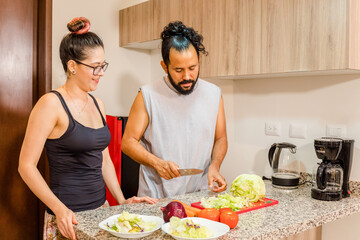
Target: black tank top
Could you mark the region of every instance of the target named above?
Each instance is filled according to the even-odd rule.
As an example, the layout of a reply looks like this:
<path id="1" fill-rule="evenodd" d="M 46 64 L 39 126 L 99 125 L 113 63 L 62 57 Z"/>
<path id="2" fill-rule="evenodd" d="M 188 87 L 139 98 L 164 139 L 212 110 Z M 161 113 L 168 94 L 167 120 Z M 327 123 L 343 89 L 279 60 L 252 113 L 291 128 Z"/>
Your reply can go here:
<path id="1" fill-rule="evenodd" d="M 102 114 L 95 98 L 89 94 L 93 100 L 98 110 L 103 122 L 104 126 L 100 128 L 95 129 L 84 126 L 75 120 L 71 114 L 61 94 L 56 91 L 51 91 L 58 96 L 69 118 L 69 125 L 65 133 L 59 139 L 47 139 L 45 145 L 46 150 L 49 163 L 50 173 L 50 188 L 57 197 L 70 209 L 75 212 L 94 209 L 103 205 L 106 199 L 106 192 L 105 185 L 102 174 L 102 160 L 103 162 L 102 151 L 109 145 L 111 138 L 110 131 Z M 53 214 L 51 210 L 47 209 L 49 213 Z"/>

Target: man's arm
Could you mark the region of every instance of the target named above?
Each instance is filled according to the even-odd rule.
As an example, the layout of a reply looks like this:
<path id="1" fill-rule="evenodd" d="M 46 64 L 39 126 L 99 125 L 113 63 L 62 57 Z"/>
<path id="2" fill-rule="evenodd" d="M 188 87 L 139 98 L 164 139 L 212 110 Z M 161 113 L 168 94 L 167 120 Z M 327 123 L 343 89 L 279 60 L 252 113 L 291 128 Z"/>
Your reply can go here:
<path id="1" fill-rule="evenodd" d="M 156 156 L 148 151 L 140 144 L 139 140 L 143 135 L 149 123 L 149 117 L 145 107 L 145 104 L 143 98 L 141 90 L 135 99 L 130 112 L 123 137 L 122 144 L 122 151 L 135 161 L 143 165 L 154 168 L 158 173 L 161 177 L 167 180 L 180 176 L 180 173 L 178 171 L 178 165 L 171 161 L 166 161 Z"/>
<path id="2" fill-rule="evenodd" d="M 228 145 L 227 141 L 226 126 L 225 113 L 224 109 L 223 98 L 221 97 L 217 118 L 215 133 L 214 144 L 212 155 L 211 163 L 209 167 L 208 178 L 209 184 L 209 188 L 216 192 L 221 192 L 226 190 L 227 184 L 225 180 L 221 175 L 219 171 L 220 171 L 220 167 L 226 154 Z M 212 184 L 215 182 L 218 184 L 218 188 Z"/>

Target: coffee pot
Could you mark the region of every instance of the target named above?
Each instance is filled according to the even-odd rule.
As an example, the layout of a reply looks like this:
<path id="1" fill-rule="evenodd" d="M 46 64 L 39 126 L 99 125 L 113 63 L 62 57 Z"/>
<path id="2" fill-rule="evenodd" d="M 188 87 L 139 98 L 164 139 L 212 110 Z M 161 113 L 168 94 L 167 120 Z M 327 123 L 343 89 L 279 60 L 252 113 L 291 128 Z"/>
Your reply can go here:
<path id="1" fill-rule="evenodd" d="M 316 185 L 311 190 L 311 196 L 315 199 L 327 201 L 336 201 L 350 196 L 349 179 L 351 169 L 354 145 L 354 139 L 323 137 L 314 140 L 314 146 L 317 157 L 322 160 L 317 169 L 316 174 Z"/>
<path id="2" fill-rule="evenodd" d="M 299 184 L 300 176 L 300 164 L 298 160 L 295 156 L 296 150 L 296 146 L 293 144 L 285 142 L 280 143 L 274 143 L 270 148 L 268 154 L 269 163 L 272 168 L 272 176 L 271 178 L 273 187 L 282 188 L 288 189 L 297 188 Z"/>
<path id="3" fill-rule="evenodd" d="M 317 188 L 324 193 L 333 193 L 340 192 L 342 191 L 343 177 L 343 170 L 339 164 L 326 163 L 322 162 L 319 166 L 317 170 L 316 179 Z"/>

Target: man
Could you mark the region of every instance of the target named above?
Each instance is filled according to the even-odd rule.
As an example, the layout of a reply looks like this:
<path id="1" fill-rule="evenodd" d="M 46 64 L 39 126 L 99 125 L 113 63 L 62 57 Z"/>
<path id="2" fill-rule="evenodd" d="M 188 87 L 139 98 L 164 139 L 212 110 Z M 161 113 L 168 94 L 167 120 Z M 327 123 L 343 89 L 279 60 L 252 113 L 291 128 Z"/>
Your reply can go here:
<path id="1" fill-rule="evenodd" d="M 167 75 L 162 79 L 142 87 L 137 96 L 131 109 L 123 138 L 122 147 L 123 152 L 141 165 L 140 171 L 138 196 L 148 196 L 156 198 L 162 198 L 209 188 L 213 191 L 218 192 L 224 191 L 227 185 L 219 170 L 227 150 L 227 140 L 224 107 L 220 88 L 199 78 L 199 67 L 200 53 L 207 53 L 202 43 L 202 36 L 180 22 L 173 22 L 166 26 L 161 34 L 162 42 L 162 58 L 161 65 Z M 181 176 L 178 169 L 195 168 L 205 170 L 202 174 L 187 176 Z"/>

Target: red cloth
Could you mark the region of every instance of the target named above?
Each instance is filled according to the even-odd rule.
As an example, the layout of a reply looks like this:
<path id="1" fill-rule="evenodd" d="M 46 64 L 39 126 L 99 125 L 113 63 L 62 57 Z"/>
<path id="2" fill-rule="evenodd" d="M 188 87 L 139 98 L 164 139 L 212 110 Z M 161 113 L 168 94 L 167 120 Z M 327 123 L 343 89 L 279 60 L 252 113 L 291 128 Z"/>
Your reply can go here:
<path id="1" fill-rule="evenodd" d="M 108 149 L 115 168 L 117 178 L 119 182 L 120 187 L 121 185 L 121 150 L 122 128 L 122 120 L 118 120 L 118 118 L 114 116 L 106 115 L 106 121 L 110 131 L 111 135 L 111 140 Z M 118 204 L 107 188 L 106 189 L 106 198 L 110 205 L 111 206 L 118 205 Z"/>

